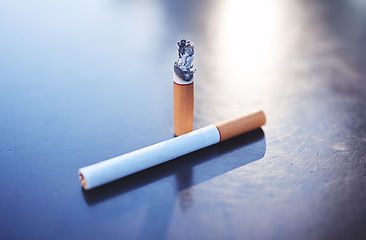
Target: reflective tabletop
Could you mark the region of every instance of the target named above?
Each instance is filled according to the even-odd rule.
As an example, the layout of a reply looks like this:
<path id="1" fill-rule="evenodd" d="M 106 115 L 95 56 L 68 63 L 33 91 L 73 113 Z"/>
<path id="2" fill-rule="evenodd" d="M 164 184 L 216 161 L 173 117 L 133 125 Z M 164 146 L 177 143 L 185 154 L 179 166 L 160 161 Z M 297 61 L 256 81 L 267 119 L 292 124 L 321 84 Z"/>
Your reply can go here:
<path id="1" fill-rule="evenodd" d="M 6 239 L 366 239 L 366 2 L 358 0 L 312 1 L 301 0 L 249 1 L 125 1 L 121 0 L 57 1 L 2 1 L 0 7 L 0 237 Z M 173 137 L 173 67 L 177 57 L 177 42 L 183 38 L 195 43 L 195 76 L 194 129 L 260 109 L 266 113 L 267 123 L 261 128 L 88 191 L 82 189 L 78 177 L 79 168 L 163 141 Z"/>

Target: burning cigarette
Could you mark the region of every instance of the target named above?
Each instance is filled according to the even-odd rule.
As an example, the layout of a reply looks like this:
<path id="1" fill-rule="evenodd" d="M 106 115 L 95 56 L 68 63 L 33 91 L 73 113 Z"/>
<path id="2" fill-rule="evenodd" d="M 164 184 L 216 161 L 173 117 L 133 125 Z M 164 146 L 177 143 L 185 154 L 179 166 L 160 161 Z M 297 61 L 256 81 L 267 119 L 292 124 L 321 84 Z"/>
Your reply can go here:
<path id="1" fill-rule="evenodd" d="M 181 136 L 170 139 L 132 152 L 110 159 L 88 166 L 79 169 L 79 179 L 84 189 L 88 190 L 104 184 L 143 170 L 168 161 L 181 156 L 217 143 L 252 130 L 259 128 L 266 123 L 265 114 L 261 111 L 258 112 L 232 119 L 202 128 Z"/>
<path id="2" fill-rule="evenodd" d="M 179 136 L 192 131 L 193 129 L 193 121 L 194 99 L 194 83 L 193 74 L 194 72 L 192 63 L 194 56 L 194 45 L 192 42 L 183 39 L 177 43 L 178 49 L 178 59 L 174 66 L 173 86 L 174 96 L 174 132 L 176 136 Z"/>

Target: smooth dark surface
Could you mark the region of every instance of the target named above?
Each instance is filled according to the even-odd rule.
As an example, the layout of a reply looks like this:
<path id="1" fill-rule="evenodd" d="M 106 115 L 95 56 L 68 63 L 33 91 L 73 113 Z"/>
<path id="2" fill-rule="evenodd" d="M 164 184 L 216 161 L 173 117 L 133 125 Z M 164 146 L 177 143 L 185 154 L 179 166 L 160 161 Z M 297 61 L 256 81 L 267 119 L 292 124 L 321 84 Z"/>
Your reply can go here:
<path id="1" fill-rule="evenodd" d="M 2 239 L 366 239 L 366 2 L 357 0 L 317 1 L 184 1 L 90 1 L 4 1 L 0 3 L 0 235 Z M 173 121 L 172 88 L 173 64 L 176 60 L 176 43 L 183 37 L 195 42 L 195 129 L 259 109 L 265 110 L 268 122 L 263 128 L 133 175 L 90 191 L 82 191 L 77 175 L 78 168 L 150 145 L 173 137 Z"/>

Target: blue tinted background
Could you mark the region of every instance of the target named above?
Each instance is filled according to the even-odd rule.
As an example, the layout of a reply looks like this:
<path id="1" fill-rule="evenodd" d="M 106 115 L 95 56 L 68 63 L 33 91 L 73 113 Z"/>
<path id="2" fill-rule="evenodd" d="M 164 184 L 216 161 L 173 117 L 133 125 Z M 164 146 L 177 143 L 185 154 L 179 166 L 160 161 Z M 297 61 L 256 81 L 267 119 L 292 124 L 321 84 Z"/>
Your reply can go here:
<path id="1" fill-rule="evenodd" d="M 0 235 L 6 239 L 343 239 L 363 239 L 366 235 L 366 177 L 365 173 L 366 131 L 366 5 L 364 1 L 291 1 L 287 0 L 265 1 L 125 1 L 119 0 L 97 1 L 4 1 L 0 3 Z M 258 109 L 263 109 L 269 119 L 263 128 L 87 192 L 82 190 L 77 175 L 78 168 L 162 141 L 173 137 L 172 72 L 176 54 L 176 42 L 184 37 L 195 42 L 195 129 Z"/>

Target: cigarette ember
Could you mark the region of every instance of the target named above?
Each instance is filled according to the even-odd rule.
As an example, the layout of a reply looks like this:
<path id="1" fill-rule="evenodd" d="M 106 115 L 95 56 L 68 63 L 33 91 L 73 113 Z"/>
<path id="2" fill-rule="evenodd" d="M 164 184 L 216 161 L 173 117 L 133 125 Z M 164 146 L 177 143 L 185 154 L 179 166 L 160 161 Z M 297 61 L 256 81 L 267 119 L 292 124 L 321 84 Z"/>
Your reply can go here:
<path id="1" fill-rule="evenodd" d="M 174 68 L 174 69 L 178 76 L 180 76 L 183 80 L 190 81 L 193 77 L 194 72 L 192 63 L 194 56 L 194 45 L 191 41 L 183 39 L 177 43 L 178 49 L 178 59 L 176 63 L 175 61 Z"/>

